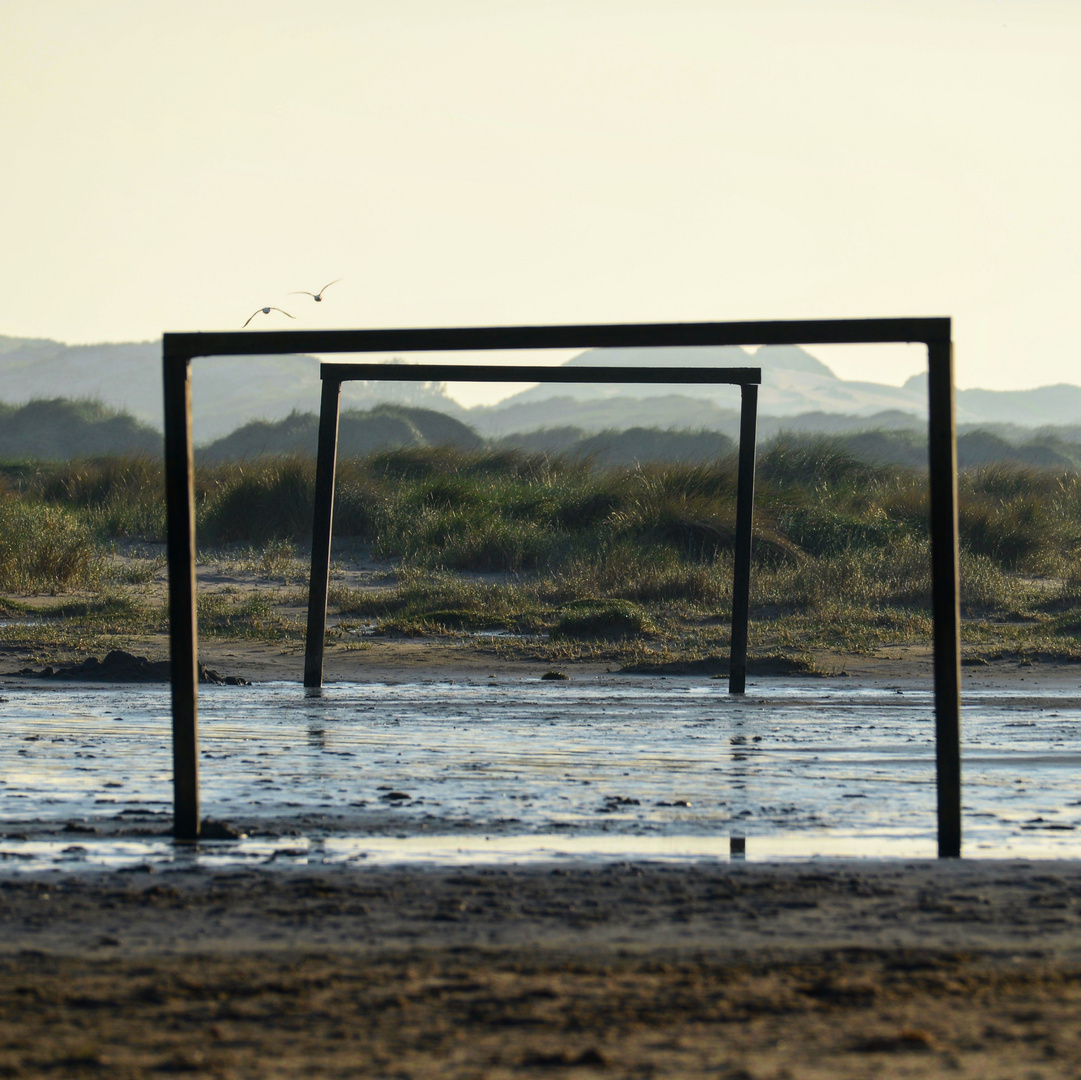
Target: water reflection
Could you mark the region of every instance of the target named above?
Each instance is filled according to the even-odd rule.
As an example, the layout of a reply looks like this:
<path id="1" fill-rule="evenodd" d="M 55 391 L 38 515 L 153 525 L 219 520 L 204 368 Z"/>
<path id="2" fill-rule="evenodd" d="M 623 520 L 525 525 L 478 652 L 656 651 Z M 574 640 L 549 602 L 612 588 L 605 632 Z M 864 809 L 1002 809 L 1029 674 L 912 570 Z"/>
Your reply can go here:
<path id="1" fill-rule="evenodd" d="M 292 859 L 385 858 L 390 849 L 434 851 L 551 852 L 608 844 L 623 853 L 691 850 L 733 857 L 728 837 L 744 837 L 753 858 L 801 847 L 804 855 L 918 849 L 934 853 L 935 811 L 931 694 L 774 683 L 737 702 L 713 685 L 620 677 L 556 685 L 505 679 L 499 682 L 333 685 L 313 697 L 294 684 L 209 688 L 201 694 L 202 796 L 205 815 L 242 824 L 252 839 L 220 848 L 199 844 L 199 858 Z M 94 865 L 96 859 L 155 858 L 178 849 L 146 835 L 166 831 L 172 806 L 167 687 L 8 690 L 0 746 L 0 835 L 0 868 L 38 858 L 18 835 L 34 833 L 64 865 Z M 1081 761 L 1081 704 L 1070 693 L 1033 695 L 987 692 L 965 698 L 965 853 L 1075 853 L 1081 810 L 1074 780 Z M 352 837 L 347 855 L 333 846 Z"/>

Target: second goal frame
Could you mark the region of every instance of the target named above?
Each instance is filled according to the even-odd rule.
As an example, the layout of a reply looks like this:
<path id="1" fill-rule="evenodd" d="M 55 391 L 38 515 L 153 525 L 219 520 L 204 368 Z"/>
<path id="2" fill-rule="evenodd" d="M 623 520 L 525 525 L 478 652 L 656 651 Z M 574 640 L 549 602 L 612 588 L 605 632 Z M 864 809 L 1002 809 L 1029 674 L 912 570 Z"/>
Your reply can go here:
<path id="1" fill-rule="evenodd" d="M 738 385 L 741 392 L 741 415 L 738 463 L 729 674 L 729 691 L 739 694 L 745 693 L 757 414 L 757 392 L 762 374 L 758 368 L 683 367 L 638 369 L 621 366 L 561 367 L 551 366 L 487 366 L 452 364 L 425 364 L 333 363 L 321 365 L 322 386 L 314 508 L 304 684 L 311 689 L 322 685 L 341 386 L 346 381 L 444 381 L 618 384 L 640 383 Z"/>

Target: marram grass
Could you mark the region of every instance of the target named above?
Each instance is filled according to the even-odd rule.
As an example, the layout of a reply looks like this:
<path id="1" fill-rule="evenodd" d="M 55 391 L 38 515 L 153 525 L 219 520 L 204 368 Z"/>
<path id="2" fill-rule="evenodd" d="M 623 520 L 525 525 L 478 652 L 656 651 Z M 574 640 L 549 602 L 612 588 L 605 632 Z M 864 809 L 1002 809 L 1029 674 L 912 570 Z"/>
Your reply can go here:
<path id="1" fill-rule="evenodd" d="M 365 626 L 391 633 L 465 635 L 499 628 L 531 639 L 497 646 L 559 658 L 700 655 L 727 650 L 734 530 L 735 460 L 727 457 L 707 464 L 595 469 L 585 462 L 511 450 L 462 452 L 444 448 L 411 448 L 340 462 L 335 507 L 335 542 L 359 547 L 397 573 L 396 587 L 357 590 L 334 583 L 331 615 L 344 626 Z M 864 650 L 930 638 L 930 581 L 926 474 L 919 470 L 869 465 L 828 440 L 777 441 L 760 456 L 752 587 L 752 648 Z M 1081 481 L 1074 472 L 994 464 L 959 477 L 962 604 L 966 642 L 980 650 L 1041 648 L 1072 656 L 1081 638 Z M 150 551 L 165 538 L 161 463 L 139 457 L 0 469 L 0 589 L 9 596 L 117 591 L 138 597 L 160 577 L 160 550 L 117 571 L 108 569 L 108 553 L 117 543 L 139 540 Z M 303 605 L 314 480 L 313 460 L 283 457 L 199 467 L 195 478 L 200 558 L 264 581 L 268 588 L 255 600 L 227 594 L 199 601 L 204 634 L 296 641 L 304 634 L 295 610 Z M 160 598 L 121 621 L 163 628 Z M 574 605 L 593 604 L 595 616 L 576 620 Z M 106 625 L 104 612 L 79 625 Z"/>

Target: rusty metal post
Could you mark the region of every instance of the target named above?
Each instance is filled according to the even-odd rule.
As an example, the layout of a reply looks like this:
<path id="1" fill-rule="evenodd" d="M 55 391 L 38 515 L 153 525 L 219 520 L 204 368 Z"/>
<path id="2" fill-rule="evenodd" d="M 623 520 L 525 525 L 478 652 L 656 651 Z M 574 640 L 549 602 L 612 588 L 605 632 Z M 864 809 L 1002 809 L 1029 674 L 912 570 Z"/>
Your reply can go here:
<path id="1" fill-rule="evenodd" d="M 189 357 L 167 355 L 163 357 L 164 391 L 165 474 L 167 517 L 167 546 L 169 593 L 169 620 L 173 731 L 174 800 L 174 837 L 181 840 L 198 840 L 200 825 L 198 770 L 197 704 L 198 667 L 195 586 L 195 527 L 190 365 Z"/>
<path id="2" fill-rule="evenodd" d="M 314 505 L 304 677 L 304 687 L 321 687 L 323 679 L 323 666 L 330 559 L 341 384 L 339 380 L 331 377 L 323 379 L 322 384 Z"/>
<path id="3" fill-rule="evenodd" d="M 932 570 L 933 640 L 938 832 L 938 854 L 940 858 L 961 856 L 961 849 L 960 638 L 957 470 L 952 341 L 936 340 L 928 343 L 929 397 L 930 526 Z"/>
<path id="4" fill-rule="evenodd" d="M 750 584 L 756 449 L 757 407 L 758 386 L 754 384 L 741 385 L 741 409 L 733 586 L 729 693 L 744 694 L 746 682 Z"/>

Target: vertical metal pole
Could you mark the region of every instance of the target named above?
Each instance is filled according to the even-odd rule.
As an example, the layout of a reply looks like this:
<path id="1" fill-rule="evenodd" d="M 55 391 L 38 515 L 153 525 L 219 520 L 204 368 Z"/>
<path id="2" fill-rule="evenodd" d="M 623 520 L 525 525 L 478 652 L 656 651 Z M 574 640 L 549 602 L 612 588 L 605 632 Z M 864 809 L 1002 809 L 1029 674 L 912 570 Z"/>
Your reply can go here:
<path id="1" fill-rule="evenodd" d="M 758 385 L 745 383 L 741 388 L 741 409 L 734 566 L 729 693 L 744 694 L 746 682 L 751 556 L 756 447 L 757 407 Z"/>
<path id="2" fill-rule="evenodd" d="M 324 378 L 322 385 L 314 507 L 304 679 L 304 687 L 321 687 L 323 678 L 323 663 L 331 542 L 341 385 L 338 380 Z"/>
<path id="3" fill-rule="evenodd" d="M 952 341 L 928 342 L 929 382 L 930 520 L 932 578 L 934 685 L 936 724 L 936 755 L 939 858 L 961 856 L 960 648 L 959 576 L 956 437 Z"/>
<path id="4" fill-rule="evenodd" d="M 198 839 L 200 827 L 198 772 L 197 703 L 197 634 L 195 588 L 195 529 L 190 369 L 190 358 L 165 355 L 163 359 L 164 390 L 165 470 L 169 596 L 169 621 L 172 697 L 174 786 L 174 837 L 184 840 Z"/>

